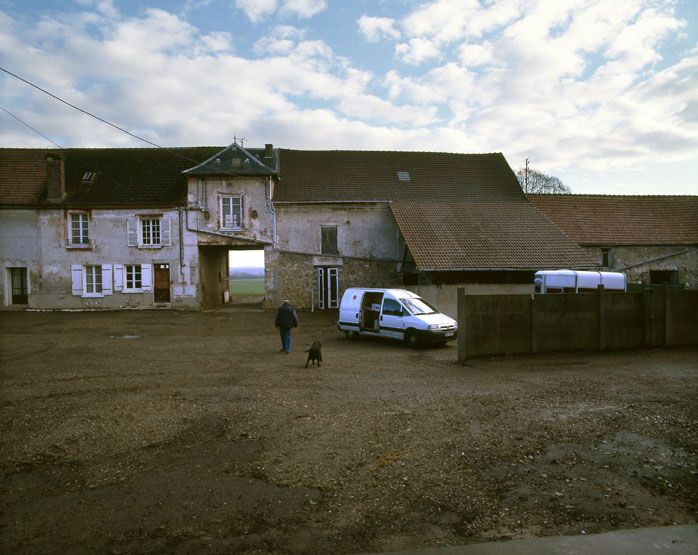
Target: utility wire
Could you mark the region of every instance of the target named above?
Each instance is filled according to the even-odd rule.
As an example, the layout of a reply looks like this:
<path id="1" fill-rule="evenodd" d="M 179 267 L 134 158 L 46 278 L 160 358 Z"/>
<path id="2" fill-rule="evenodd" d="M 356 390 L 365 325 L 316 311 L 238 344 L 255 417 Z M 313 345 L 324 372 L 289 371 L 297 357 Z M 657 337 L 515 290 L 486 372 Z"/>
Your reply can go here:
<path id="1" fill-rule="evenodd" d="M 201 161 L 191 158 L 180 153 L 170 147 L 164 147 L 137 135 L 125 129 L 71 103 L 61 98 L 39 86 L 0 66 L 0 71 L 5 73 L 42 92 L 64 104 L 82 113 L 114 128 L 136 139 L 146 143 L 159 149 L 166 150 L 178 157 L 198 165 L 202 163 Z M 216 168 L 216 170 L 225 175 L 238 176 L 241 174 L 230 171 L 222 171 Z M 34 129 L 26 123 L 21 122 L 29 127 L 54 144 L 53 141 Z M 15 115 L 9 114 L 17 119 Z"/>

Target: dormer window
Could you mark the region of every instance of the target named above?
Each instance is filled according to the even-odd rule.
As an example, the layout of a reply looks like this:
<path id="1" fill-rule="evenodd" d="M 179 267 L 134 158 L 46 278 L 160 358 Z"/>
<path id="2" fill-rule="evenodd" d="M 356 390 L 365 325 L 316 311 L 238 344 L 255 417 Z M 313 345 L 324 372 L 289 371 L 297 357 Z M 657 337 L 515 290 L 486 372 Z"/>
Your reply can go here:
<path id="1" fill-rule="evenodd" d="M 397 174 L 399 181 L 407 182 L 411 181 L 411 176 L 409 172 L 405 171 L 398 171 Z"/>
<path id="2" fill-rule="evenodd" d="M 85 172 L 82 178 L 81 182 L 84 184 L 92 184 L 94 181 L 96 177 L 97 173 L 95 172 L 87 171 L 89 172 Z"/>

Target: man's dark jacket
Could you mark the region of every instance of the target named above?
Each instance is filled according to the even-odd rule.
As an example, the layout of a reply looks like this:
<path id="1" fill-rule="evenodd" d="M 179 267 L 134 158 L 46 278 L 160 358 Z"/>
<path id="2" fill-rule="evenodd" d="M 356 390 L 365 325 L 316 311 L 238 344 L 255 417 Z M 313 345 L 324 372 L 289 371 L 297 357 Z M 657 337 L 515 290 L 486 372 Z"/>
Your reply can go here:
<path id="1" fill-rule="evenodd" d="M 275 326 L 279 328 L 290 328 L 298 326 L 298 318 L 295 310 L 293 306 L 287 303 L 283 303 L 279 308 L 276 314 L 275 321 Z"/>

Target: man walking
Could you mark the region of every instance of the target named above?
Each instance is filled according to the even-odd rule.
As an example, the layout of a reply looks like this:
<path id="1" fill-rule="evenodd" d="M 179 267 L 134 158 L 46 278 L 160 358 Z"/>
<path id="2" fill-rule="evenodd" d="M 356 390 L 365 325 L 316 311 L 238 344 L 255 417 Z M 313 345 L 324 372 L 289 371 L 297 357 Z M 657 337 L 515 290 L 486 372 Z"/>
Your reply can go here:
<path id="1" fill-rule="evenodd" d="M 281 351 L 287 354 L 291 351 L 291 329 L 298 326 L 298 318 L 295 309 L 291 304 L 289 300 L 284 300 L 278 309 L 275 318 L 275 326 L 280 332 L 282 346 Z"/>

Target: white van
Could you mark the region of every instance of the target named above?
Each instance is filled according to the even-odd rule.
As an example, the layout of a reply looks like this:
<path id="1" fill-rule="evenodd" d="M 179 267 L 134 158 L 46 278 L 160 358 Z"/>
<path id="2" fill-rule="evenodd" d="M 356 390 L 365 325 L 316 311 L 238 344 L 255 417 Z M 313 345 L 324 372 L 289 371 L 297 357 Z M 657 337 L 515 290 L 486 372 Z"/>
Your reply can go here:
<path id="1" fill-rule="evenodd" d="M 390 289 L 350 288 L 345 291 L 340 304 L 338 327 L 349 338 L 360 335 L 389 337 L 402 340 L 407 344 L 413 347 L 426 343 L 445 342 L 456 339 L 458 326 L 455 320 L 441 313 L 413 292 L 400 289 Z"/>

